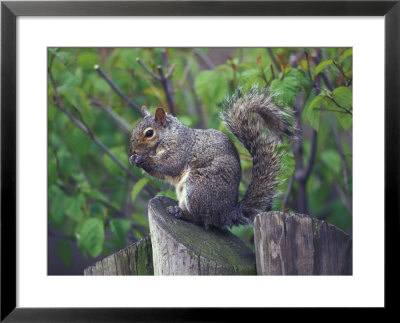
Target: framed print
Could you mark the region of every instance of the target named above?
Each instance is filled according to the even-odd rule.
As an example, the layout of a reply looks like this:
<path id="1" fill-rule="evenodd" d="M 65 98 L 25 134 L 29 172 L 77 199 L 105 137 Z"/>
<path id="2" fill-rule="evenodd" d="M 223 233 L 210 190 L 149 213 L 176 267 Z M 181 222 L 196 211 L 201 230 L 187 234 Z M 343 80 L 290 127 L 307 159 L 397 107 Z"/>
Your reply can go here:
<path id="1" fill-rule="evenodd" d="M 400 3 L 395 1 L 37 1 L 3 1 L 1 7 L 1 139 L 1 319 L 7 321 L 114 321 L 233 320 L 239 311 L 275 307 L 393 307 L 389 294 L 394 244 L 388 240 L 398 234 L 399 112 Z M 146 145 L 145 153 L 160 157 L 165 151 L 163 144 L 152 145 L 151 140 L 159 138 L 176 115 L 184 128 L 211 128 L 228 133 L 219 116 L 224 98 L 233 95 L 227 104 L 235 105 L 235 87 L 258 98 L 267 85 L 274 106 L 301 106 L 290 122 L 286 118 L 268 134 L 274 138 L 263 143 L 277 150 L 275 157 L 289 151 L 283 163 L 292 169 L 284 186 L 275 185 L 283 192 L 276 209 L 310 215 L 311 246 L 322 249 L 316 239 L 324 234 L 316 219 L 325 220 L 345 234 L 344 251 L 331 246 L 346 265 L 332 275 L 313 257 L 312 271 L 305 274 L 298 269 L 306 263 L 306 256 L 290 240 L 291 225 L 282 225 L 287 244 L 271 244 L 268 253 L 282 254 L 286 245 L 296 265 L 285 267 L 283 259 L 277 266 L 281 272 L 265 270 L 257 261 L 257 268 L 243 270 L 248 276 L 233 277 L 230 269 L 200 263 L 208 255 L 205 244 L 196 257 L 195 272 L 226 271 L 229 277 L 194 277 L 134 276 L 132 267 L 144 269 L 124 247 L 139 243 L 148 233 L 149 225 L 140 215 L 147 212 L 148 200 L 162 191 L 180 203 L 174 215 L 190 216 L 186 185 L 189 174 L 172 176 L 166 165 L 154 171 L 138 152 Z M 185 146 L 192 132 L 183 130 L 178 139 L 168 138 L 168 150 L 178 141 L 180 150 L 198 149 L 196 156 L 209 154 L 210 136 L 196 149 L 202 135 L 198 131 L 192 144 Z M 241 160 L 235 169 L 261 180 L 263 172 L 255 173 L 254 166 L 264 154 L 252 159 L 231 135 Z M 241 230 L 230 231 L 257 254 L 257 240 L 266 237 Z M 198 221 L 208 229 L 209 223 L 219 229 L 246 221 L 234 212 L 222 221 Z M 250 181 L 237 175 L 237 189 L 229 194 L 249 200 L 252 193 L 245 193 Z M 292 140 L 276 149 L 280 136 L 291 134 L 299 148 L 291 148 Z M 139 118 L 145 120 L 153 112 L 155 123 L 142 128 Z M 211 185 L 207 194 L 215 197 L 227 179 L 223 178 L 217 190 Z M 289 197 L 292 192 L 315 197 L 311 200 Z M 280 218 L 263 225 L 270 228 L 284 221 Z M 274 173 L 271 159 L 261 167 Z M 176 186 L 176 191 L 158 180 L 167 179 Z M 301 174 L 307 177 L 316 169 L 311 181 L 301 180 Z M 164 247 L 151 255 L 161 259 Z M 245 201 L 236 211 L 245 214 Z M 131 276 L 119 277 L 123 267 Z M 293 234 L 293 241 L 309 239 Z M 182 90 L 174 92 L 170 80 Z M 81 265 L 73 263 L 78 252 Z M 251 300 L 234 295 L 253 295 Z M 149 213 L 156 208 L 150 200 Z M 125 251 L 127 263 L 119 257 Z M 191 246 L 187 254 L 197 254 Z M 154 270 L 145 265 L 147 274 Z M 153 272 L 165 273 L 164 267 Z M 212 238 L 201 238 L 211 244 Z M 152 236 L 158 235 L 153 226 Z"/>

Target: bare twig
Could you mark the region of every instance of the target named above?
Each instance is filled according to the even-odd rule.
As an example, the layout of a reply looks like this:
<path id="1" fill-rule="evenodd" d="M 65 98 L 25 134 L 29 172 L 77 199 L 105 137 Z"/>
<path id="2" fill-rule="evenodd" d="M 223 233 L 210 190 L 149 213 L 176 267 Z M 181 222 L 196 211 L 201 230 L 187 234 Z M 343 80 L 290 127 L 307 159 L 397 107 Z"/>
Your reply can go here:
<path id="1" fill-rule="evenodd" d="M 174 63 L 168 72 L 165 77 L 167 80 L 171 80 L 169 79 L 171 78 L 172 74 L 176 67 L 176 63 Z"/>
<path id="2" fill-rule="evenodd" d="M 157 66 L 158 71 L 160 76 L 160 81 L 162 85 L 168 104 L 169 109 L 171 114 L 174 115 L 175 115 L 174 108 L 173 96 L 168 85 L 168 81 L 165 76 L 163 70 L 161 66 Z"/>
<path id="3" fill-rule="evenodd" d="M 125 95 L 117 86 L 111 79 L 111 78 L 106 75 L 99 66 L 100 65 L 95 65 L 94 68 L 99 74 L 101 76 L 102 76 L 111 87 L 127 104 L 138 112 L 140 113 L 140 108 Z"/>
<path id="4" fill-rule="evenodd" d="M 273 80 L 275 79 L 275 75 L 274 71 L 273 64 L 270 64 L 271 73 L 272 77 L 272 81 Z"/>
<path id="5" fill-rule="evenodd" d="M 155 79 L 159 81 L 161 81 L 160 77 L 156 74 L 151 71 L 140 59 L 141 58 L 136 58 L 136 60 L 146 71 L 148 73 Z"/>
<path id="6" fill-rule="evenodd" d="M 166 70 L 168 70 L 169 66 L 167 54 L 167 51 L 165 50 L 163 50 L 161 54 L 163 63 L 163 68 Z M 172 74 L 176 67 L 176 64 L 174 63 L 169 70 L 165 75 L 165 77 L 168 81 L 172 75 Z"/>
<path id="7" fill-rule="evenodd" d="M 195 48 L 194 51 L 194 52 L 201 60 L 207 67 L 209 69 L 213 70 L 217 67 L 215 65 L 209 57 L 199 48 Z"/>
<path id="8" fill-rule="evenodd" d="M 271 59 L 277 70 L 277 71 L 281 72 L 282 71 L 280 66 L 273 53 L 271 48 L 267 48 L 267 50 Z"/>
<path id="9" fill-rule="evenodd" d="M 130 136 L 131 132 L 131 127 L 129 123 L 123 118 L 115 112 L 112 108 L 101 103 L 99 99 L 93 97 L 91 98 L 92 102 L 91 101 L 92 105 L 100 108 L 110 116 L 117 126 L 126 136 Z"/>
<path id="10" fill-rule="evenodd" d="M 159 76 L 153 72 L 137 57 L 137 61 L 145 70 L 148 73 L 155 79 L 160 82 L 163 88 L 164 93 L 167 100 L 169 112 L 173 115 L 175 115 L 174 107 L 173 88 L 172 83 L 170 79 L 175 68 L 177 64 L 173 64 L 173 66 L 169 70 L 165 76 L 162 65 L 157 66 Z M 164 69 L 168 70 L 168 61 L 167 56 L 165 51 L 161 53 L 163 62 Z"/>

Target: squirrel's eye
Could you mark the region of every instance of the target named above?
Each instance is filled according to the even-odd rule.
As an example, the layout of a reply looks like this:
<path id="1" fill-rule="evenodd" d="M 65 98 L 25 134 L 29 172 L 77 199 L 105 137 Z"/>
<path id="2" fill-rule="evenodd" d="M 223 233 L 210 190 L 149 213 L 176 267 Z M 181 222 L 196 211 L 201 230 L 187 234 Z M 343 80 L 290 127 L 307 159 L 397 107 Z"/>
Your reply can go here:
<path id="1" fill-rule="evenodd" d="M 153 136 L 154 132 L 152 129 L 150 129 L 145 132 L 145 137 L 149 138 Z"/>

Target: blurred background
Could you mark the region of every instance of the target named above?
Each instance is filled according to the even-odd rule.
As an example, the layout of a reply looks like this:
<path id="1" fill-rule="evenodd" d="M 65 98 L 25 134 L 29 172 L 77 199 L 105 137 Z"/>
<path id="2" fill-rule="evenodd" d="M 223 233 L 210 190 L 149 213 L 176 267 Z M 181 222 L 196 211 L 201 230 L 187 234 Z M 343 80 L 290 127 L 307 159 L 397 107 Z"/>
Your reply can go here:
<path id="1" fill-rule="evenodd" d="M 227 133 L 219 117 L 224 98 L 240 87 L 246 92 L 252 87 L 268 87 L 276 102 L 294 109 L 298 141 L 289 140 L 280 146 L 285 152 L 278 190 L 279 194 L 274 203 L 274 209 L 307 214 L 328 221 L 351 235 L 352 229 L 352 48 L 48 48 L 48 275 L 82 275 L 84 268 L 148 235 L 147 202 L 156 195 L 166 195 L 176 199 L 174 188 L 168 184 L 150 177 L 144 171 L 130 166 L 128 153 L 130 132 L 141 117 L 138 110 L 144 103 L 153 114 L 156 106 L 161 106 L 179 118 L 185 125 L 195 128 L 213 128 Z M 230 135 L 239 151 L 242 165 L 243 177 L 240 187 L 240 194 L 244 195 L 251 178 L 251 158 L 241 144 Z M 232 232 L 253 248 L 253 227 L 231 227 Z"/>

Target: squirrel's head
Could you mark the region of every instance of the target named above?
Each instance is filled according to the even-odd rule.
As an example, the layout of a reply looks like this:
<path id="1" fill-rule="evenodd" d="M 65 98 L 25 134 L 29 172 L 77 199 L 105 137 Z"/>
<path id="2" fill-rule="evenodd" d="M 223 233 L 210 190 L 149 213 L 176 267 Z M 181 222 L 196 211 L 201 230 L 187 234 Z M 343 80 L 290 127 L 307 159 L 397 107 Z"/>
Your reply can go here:
<path id="1" fill-rule="evenodd" d="M 141 156 L 145 156 L 154 155 L 163 133 L 167 129 L 168 125 L 167 115 L 165 111 L 161 108 L 157 108 L 157 109 L 154 115 L 150 114 L 146 107 L 142 105 L 141 111 L 143 118 L 135 127 L 132 132 L 130 143 L 129 154 L 135 154 Z"/>

